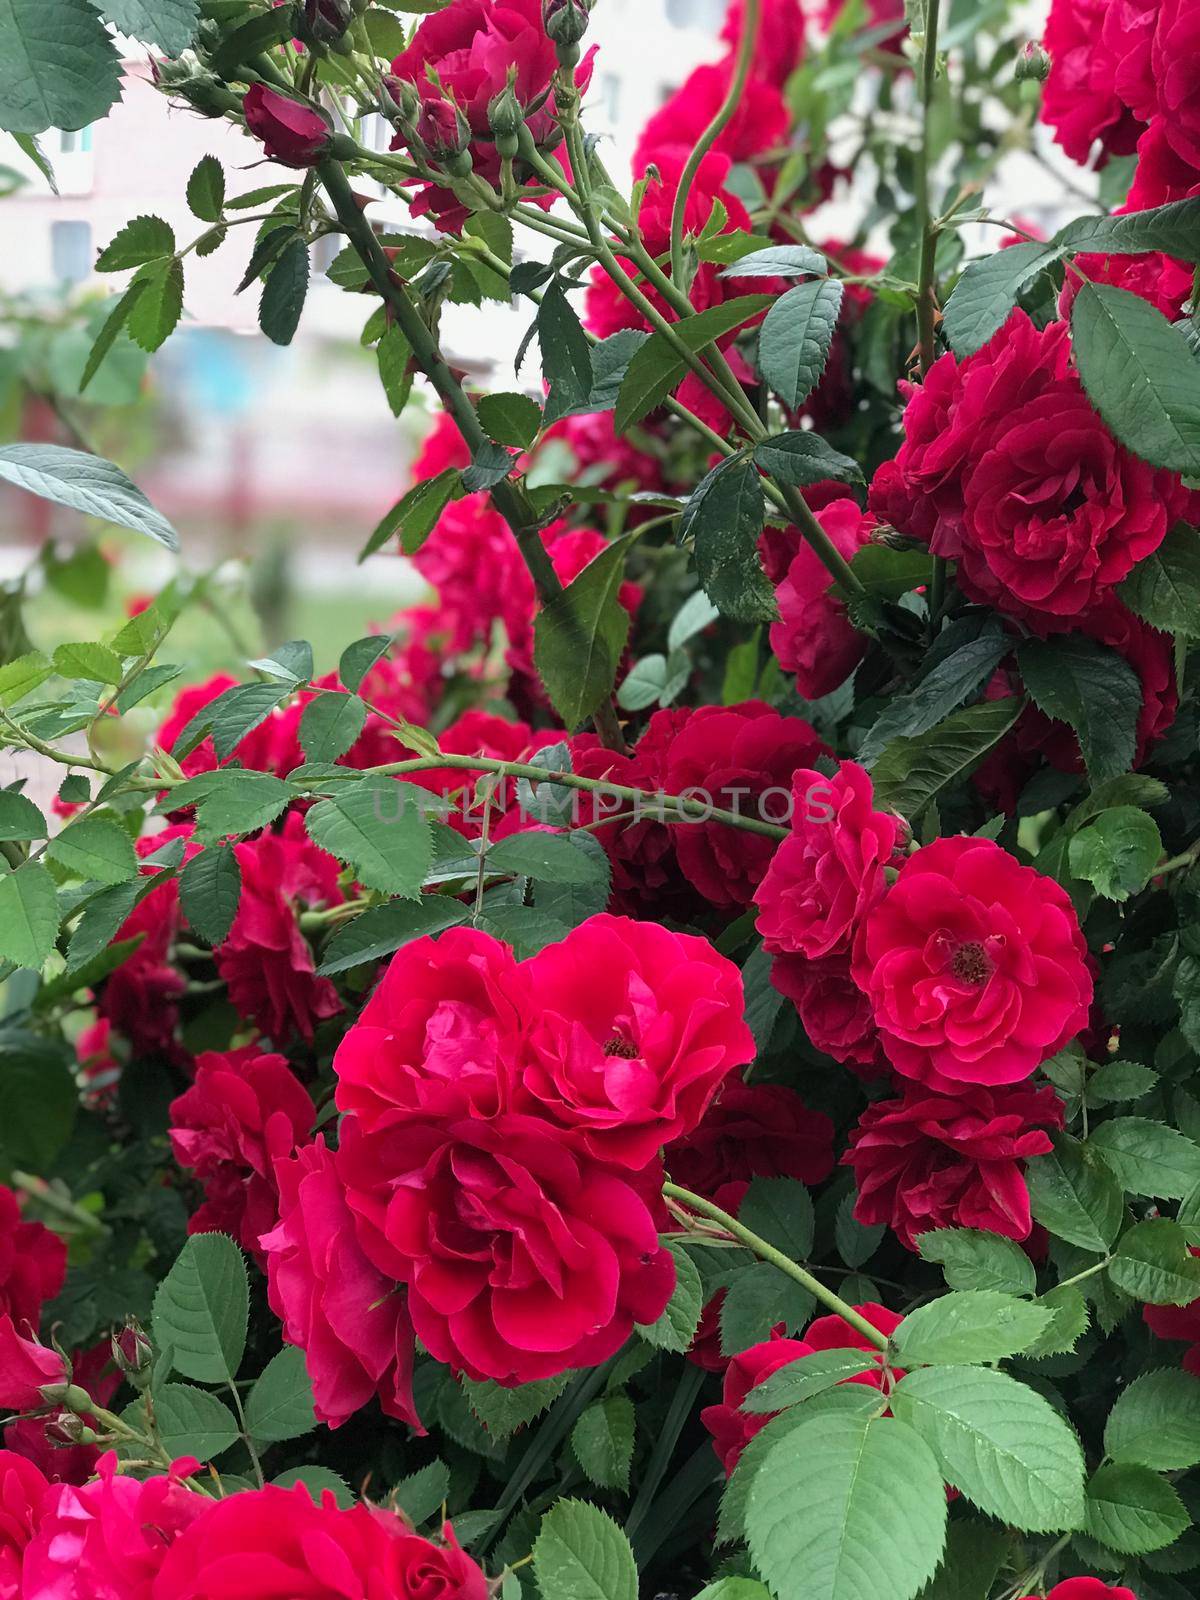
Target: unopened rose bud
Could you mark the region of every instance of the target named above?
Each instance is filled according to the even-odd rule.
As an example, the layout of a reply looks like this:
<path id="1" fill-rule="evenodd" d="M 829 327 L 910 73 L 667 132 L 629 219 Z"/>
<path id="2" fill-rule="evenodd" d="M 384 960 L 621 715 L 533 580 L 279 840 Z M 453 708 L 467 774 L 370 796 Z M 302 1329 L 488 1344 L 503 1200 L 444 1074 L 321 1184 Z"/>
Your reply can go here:
<path id="1" fill-rule="evenodd" d="M 94 1403 L 90 1395 L 81 1386 L 68 1382 L 56 1382 L 42 1385 L 39 1392 L 47 1405 L 66 1407 L 68 1412 L 85 1414 L 90 1412 Z"/>
<path id="2" fill-rule="evenodd" d="M 1025 44 L 1016 61 L 1015 77 L 1017 82 L 1046 82 L 1052 65 L 1052 57 L 1040 42 L 1030 41 Z"/>
<path id="3" fill-rule="evenodd" d="M 46 1436 L 51 1443 L 61 1446 L 84 1445 L 96 1445 L 99 1441 L 99 1436 L 96 1431 L 84 1422 L 82 1418 L 70 1412 L 63 1412 L 49 1421 L 46 1426 Z"/>
<path id="4" fill-rule="evenodd" d="M 302 40 L 319 45 L 337 44 L 355 18 L 350 0 L 302 0 L 297 20 L 297 34 Z"/>
<path id="5" fill-rule="evenodd" d="M 470 128 L 464 116 L 452 102 L 442 98 L 422 100 L 416 126 L 417 135 L 433 161 L 447 170 L 452 176 L 462 177 L 471 173 L 472 165 L 468 149 L 470 138 Z"/>
<path id="6" fill-rule="evenodd" d="M 543 25 L 547 36 L 557 47 L 560 64 L 573 67 L 579 60 L 579 44 L 587 30 L 592 0 L 543 0 Z"/>
<path id="7" fill-rule="evenodd" d="M 524 124 L 523 110 L 510 82 L 504 90 L 493 98 L 488 107 L 488 122 L 494 137 L 498 154 L 503 158 L 514 158 L 518 153 L 520 131 Z"/>
<path id="8" fill-rule="evenodd" d="M 310 106 L 259 84 L 253 84 L 244 96 L 243 107 L 247 130 L 262 141 L 266 155 L 286 166 L 303 169 L 315 166 L 328 150 L 333 130 L 322 114 Z"/>
<path id="9" fill-rule="evenodd" d="M 421 109 L 420 97 L 416 88 L 411 80 L 388 75 L 383 81 L 387 94 L 394 103 L 395 109 L 394 120 L 407 130 L 415 131 L 416 121 Z"/>
<path id="10" fill-rule="evenodd" d="M 135 1321 L 131 1321 L 122 1329 L 113 1335 L 111 1343 L 112 1357 L 115 1364 L 136 1386 L 140 1387 L 138 1380 L 148 1376 L 153 1364 L 154 1354 L 152 1345 L 142 1329 Z"/>

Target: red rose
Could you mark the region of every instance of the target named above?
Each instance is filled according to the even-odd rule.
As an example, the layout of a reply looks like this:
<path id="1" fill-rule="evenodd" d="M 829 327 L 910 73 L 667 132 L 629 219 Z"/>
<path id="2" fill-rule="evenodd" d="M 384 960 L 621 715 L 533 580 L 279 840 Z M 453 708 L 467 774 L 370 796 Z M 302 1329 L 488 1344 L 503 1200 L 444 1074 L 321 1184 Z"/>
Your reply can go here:
<path id="1" fill-rule="evenodd" d="M 211 736 L 207 736 L 188 753 L 178 757 L 184 775 L 193 777 L 231 763 L 283 777 L 305 760 L 298 739 L 298 717 L 289 711 L 275 710 L 240 740 L 224 763 L 218 761 Z M 158 732 L 158 739 L 163 748 L 171 753 L 192 720 L 222 694 L 237 685 L 238 680 L 225 674 L 217 674 L 202 684 L 188 686 L 177 695 Z"/>
<path id="2" fill-rule="evenodd" d="M 525 1028 L 522 1018 L 532 1008 L 525 967 L 517 964 L 507 946 L 482 932 L 463 928 L 411 942 L 396 953 L 356 1023 L 345 1034 L 334 1057 L 339 1109 L 353 1113 L 366 1131 L 398 1113 L 493 1116 L 505 1105 L 507 1087 L 514 1081 Z"/>
<path id="3" fill-rule="evenodd" d="M 1155 117 L 1138 144 L 1138 163 L 1124 210 L 1131 211 L 1151 208 L 1189 197 L 1200 191 L 1200 168 L 1180 155 L 1171 141 L 1165 118 Z"/>
<path id="4" fill-rule="evenodd" d="M 634 155 L 634 170 L 642 172 L 652 163 L 664 171 L 664 163 L 686 158 L 726 98 L 733 69 L 732 56 L 722 62 L 697 66 L 644 125 Z M 769 78 L 754 74 L 712 149 L 729 164 L 747 163 L 786 142 L 792 119 L 778 85 Z M 706 213 L 688 224 L 689 231 L 699 232 L 708 218 Z M 676 176 L 670 183 L 671 199 L 678 181 Z"/>
<path id="5" fill-rule="evenodd" d="M 781 88 L 803 59 L 805 47 L 804 13 L 799 0 L 768 0 L 763 7 L 752 67 L 752 76 Z M 728 9 L 720 38 L 728 44 L 732 54 L 740 45 L 744 24 L 744 0 L 733 0 Z"/>
<path id="6" fill-rule="evenodd" d="M 1083 278 L 1068 272 L 1059 295 L 1059 308 L 1062 316 L 1067 317 L 1083 280 L 1124 288 L 1150 303 L 1172 322 L 1178 320 L 1191 297 L 1193 274 L 1192 266 L 1155 252 L 1141 255 L 1117 255 L 1089 254 L 1077 256 L 1076 261 Z"/>
<path id="7" fill-rule="evenodd" d="M 796 768 L 810 768 L 818 757 L 830 753 L 807 720 L 779 714 L 760 701 L 749 701 L 730 707 L 706 706 L 694 711 L 672 741 L 665 760 L 664 787 L 674 796 L 691 791 L 689 798 L 767 821 L 786 821 L 791 805 L 791 780 Z M 716 821 L 674 824 L 676 849 L 681 871 L 711 905 L 727 908 L 749 905 L 775 851 L 776 840 Z"/>
<path id="8" fill-rule="evenodd" d="M 0 1600 L 24 1600 L 21 1569 L 25 1549 L 35 1533 L 40 1518 L 42 1505 L 50 1489 L 49 1481 L 33 1463 L 7 1449 L 0 1449 Z"/>
<path id="9" fill-rule="evenodd" d="M 445 470 L 469 467 L 471 459 L 470 452 L 457 425 L 447 411 L 437 411 L 430 432 L 425 437 L 412 469 L 413 483 L 435 477 Z"/>
<path id="10" fill-rule="evenodd" d="M 564 441 L 570 450 L 579 474 L 602 488 L 614 490 L 623 485 L 650 492 L 661 492 L 666 486 L 663 464 L 657 456 L 640 449 L 628 437 L 614 433 L 612 412 L 597 412 L 561 419 L 546 430 L 544 438 Z"/>
<path id="11" fill-rule="evenodd" d="M 696 1129 L 715 1093 L 731 1072 L 753 1059 L 756 1045 L 745 1021 L 741 972 L 705 939 L 674 933 L 655 923 L 596 914 L 523 965 L 535 1012 L 521 1069 L 522 1108 L 565 1126 L 596 1158 L 639 1171 L 652 1162 L 662 1145 Z"/>
<path id="12" fill-rule="evenodd" d="M 811 959 L 848 954 L 862 920 L 882 896 L 886 888 L 885 867 L 899 868 L 907 828 L 897 815 L 873 810 L 873 787 L 867 772 L 855 762 L 845 761 L 829 779 L 814 770 L 800 769 L 793 776 L 791 832 L 779 845 L 754 899 L 758 907 L 757 927 L 769 952 L 801 954 Z"/>
<path id="13" fill-rule="evenodd" d="M 432 1121 L 414 1116 L 370 1134 L 361 1134 L 353 1117 L 345 1120 L 338 1163 L 363 1246 L 381 1270 L 406 1286 L 415 1333 L 432 1356 L 475 1379 L 493 1378 L 507 1386 L 549 1377 L 574 1367 L 598 1365 L 621 1347 L 636 1323 L 658 1318 L 674 1287 L 674 1262 L 658 1240 L 660 1170 L 620 1177 L 565 1141 L 560 1130 L 537 1118 L 505 1113 L 491 1120 Z"/>
<path id="14" fill-rule="evenodd" d="M 1069 1578 L 1058 1584 L 1046 1595 L 1045 1600 L 1139 1600 L 1133 1591 L 1125 1587 L 1108 1585 L 1100 1579 L 1088 1576 Z M 1038 1600 L 1037 1596 L 1029 1596 L 1026 1600 Z"/>
<path id="15" fill-rule="evenodd" d="M 1180 158 L 1195 168 L 1200 168 L 1200 17 L 1193 0 L 1159 0 L 1157 20 L 1152 42 L 1150 79 L 1154 84 L 1163 135 Z M 1150 0 L 1143 0 L 1148 9 Z"/>
<path id="16" fill-rule="evenodd" d="M 865 1079 L 886 1076 L 888 1071 L 869 1000 L 852 978 L 849 957 L 836 956 L 814 961 L 798 955 L 776 955 L 771 968 L 771 984 L 794 1004 L 811 1045 Z"/>
<path id="17" fill-rule="evenodd" d="M 248 1046 L 226 1052 L 206 1052 L 197 1057 L 193 1085 L 171 1103 L 169 1136 L 176 1162 L 192 1170 L 205 1189 L 205 1201 L 188 1221 L 188 1233 L 226 1232 L 262 1265 L 260 1237 L 278 1221 L 278 1192 L 273 1166 L 308 1140 L 317 1114 L 311 1098 L 284 1057 Z"/>
<path id="18" fill-rule="evenodd" d="M 859 1195 L 854 1214 L 862 1224 L 886 1224 L 911 1251 L 921 1233 L 950 1226 L 978 1228 L 1023 1241 L 1032 1227 L 1023 1163 L 1027 1157 L 1048 1153 L 1053 1145 L 1043 1129 L 1063 1126 L 1063 1107 L 1052 1089 L 964 1087 L 952 1096 L 905 1083 L 900 1098 L 874 1103 L 862 1114 L 844 1161 L 854 1169 Z"/>
<path id="19" fill-rule="evenodd" d="M 882 1367 L 883 1351 L 839 1314 L 831 1314 L 815 1319 L 806 1330 L 804 1337 L 814 1351 L 845 1349 L 858 1350 L 870 1354 L 875 1364 L 873 1369 L 853 1376 L 844 1381 L 882 1388 Z M 903 1319 L 901 1315 L 889 1310 L 877 1302 L 866 1302 L 852 1308 L 881 1333 L 890 1338 Z"/>
<path id="20" fill-rule="evenodd" d="M 1155 550 L 1189 501 L 1177 475 L 1154 469 L 1119 445 L 1096 413 L 1069 363 L 1070 345 L 1067 324 L 1056 322 L 1039 331 L 1023 312 L 1016 312 L 988 345 L 959 365 L 951 354 L 940 358 L 905 410 L 907 441 L 872 491 L 872 508 L 909 534 L 930 538 L 935 553 L 957 559 L 960 584 L 971 598 L 1018 617 L 1042 634 L 1072 625 L 1104 602 L 1137 562 Z"/>
<path id="21" fill-rule="evenodd" d="M 236 1010 L 276 1044 L 286 1044 L 296 1033 L 310 1042 L 317 1023 L 340 1012 L 341 1002 L 330 980 L 316 976 L 312 952 L 298 925 L 299 909 L 341 904 L 337 861 L 309 841 L 300 815 L 288 814 L 280 833 L 263 833 L 234 847 L 243 878 L 237 913 L 227 938 L 215 951 L 215 963 Z"/>
<path id="22" fill-rule="evenodd" d="M 561 149 L 561 136 L 554 120 L 551 81 L 557 66 L 556 50 L 543 28 L 541 0 L 454 0 L 442 10 L 422 19 L 406 49 L 391 64 L 395 77 L 413 86 L 422 101 L 449 99 L 465 117 L 470 133 L 469 151 L 474 172 L 495 186 L 501 179 L 501 162 L 491 130 L 489 106 L 508 86 L 513 73 L 512 89 L 523 110 L 525 123 L 536 144 L 543 150 Z M 417 187 L 413 215 L 431 214 L 444 229 L 458 232 L 468 212 L 449 189 L 430 183 Z M 594 46 L 577 67 L 574 81 L 583 92 L 591 81 Z M 393 148 L 406 147 L 402 133 L 393 141 Z"/>
<path id="23" fill-rule="evenodd" d="M 1142 1305 L 1143 1321 L 1159 1339 L 1186 1342 L 1191 1347 L 1184 1353 L 1182 1366 L 1194 1374 L 1200 1372 L 1200 1298 L 1181 1306 L 1169 1305 Z M 1190 1253 L 1194 1256 L 1200 1256 L 1200 1250 L 1192 1246 Z"/>
<path id="24" fill-rule="evenodd" d="M 39 1415 L 21 1417 L 4 1428 L 3 1441 L 6 1449 L 31 1462 L 49 1482 L 82 1485 L 94 1475 L 101 1451 L 93 1444 L 63 1445 L 61 1438 L 51 1439 L 47 1431 L 54 1426 L 52 1416 L 43 1410 Z M 88 1349 L 72 1352 L 70 1360 L 72 1381 L 85 1390 L 97 1405 L 107 1407 L 124 1379 L 112 1362 L 110 1338 L 104 1337 Z M 49 1381 L 58 1381 L 65 1377 L 65 1369 L 60 1366 Z M 95 1428 L 100 1427 L 90 1415 L 84 1413 L 84 1421 Z"/>
<path id="25" fill-rule="evenodd" d="M 867 919 L 854 956 L 853 976 L 870 999 L 888 1059 L 903 1075 L 943 1087 L 947 1081 L 994 1085 L 1022 1080 L 1085 1027 L 1094 988 L 1078 918 L 1066 892 L 1051 879 L 1022 864 L 992 841 L 963 835 L 939 839 L 908 858 L 891 888 Z"/>
<path id="26" fill-rule="evenodd" d="M 849 620 L 843 600 L 836 595 L 830 573 L 811 546 L 795 534 L 793 554 L 775 594 L 781 618 L 769 626 L 770 645 L 784 670 L 795 674 L 797 693 L 808 699 L 818 699 L 840 686 L 862 659 L 869 641 Z M 869 539 L 876 524 L 874 517 L 864 514 L 852 499 L 840 499 L 818 511 L 817 519 L 839 553 L 849 560 Z"/>
<path id="27" fill-rule="evenodd" d="M 362 1502 L 342 1510 L 327 1492 L 318 1506 L 302 1484 L 289 1489 L 270 1485 L 207 1505 L 203 1515 L 170 1547 L 153 1590 L 153 1600 L 344 1600 L 487 1600 L 488 1588 L 483 1572 L 460 1548 L 447 1524 L 444 1544 L 435 1544 L 411 1531 L 397 1514 Z"/>
<path id="28" fill-rule="evenodd" d="M 711 1199 L 724 1184 L 749 1181 L 756 1177 L 788 1176 L 808 1185 L 821 1183 L 833 1169 L 833 1122 L 823 1113 L 809 1110 L 796 1092 L 780 1084 L 745 1084 L 735 1076 L 726 1082 L 694 1131 L 672 1141 L 664 1155 L 674 1181 Z"/>
<path id="29" fill-rule="evenodd" d="M 64 1241 L 38 1221 L 23 1221 L 17 1197 L 11 1189 L 0 1184 L 0 1313 L 8 1314 L 18 1326 L 37 1329 L 43 1304 L 61 1292 L 66 1273 L 67 1249 Z"/>
<path id="30" fill-rule="evenodd" d="M 25 1553 L 23 1576 L 25 1600 L 47 1600 L 58 1596 L 92 1600 L 151 1600 L 152 1595 L 170 1593 L 155 1589 L 155 1581 L 171 1543 L 214 1502 L 183 1487 L 174 1475 L 153 1477 L 143 1481 L 116 1472 L 117 1456 L 108 1453 L 99 1461 L 99 1477 L 80 1488 L 64 1484 L 54 1487 L 42 1503 L 40 1524 Z"/>
<path id="31" fill-rule="evenodd" d="M 261 1241 L 268 1275 L 268 1298 L 288 1341 L 304 1350 L 318 1418 L 337 1428 L 377 1394 L 383 1411 L 421 1431 L 412 1396 L 413 1334 L 403 1294 L 368 1261 L 358 1243 L 334 1155 L 321 1137 L 277 1165 L 280 1221 Z"/>
<path id="32" fill-rule="evenodd" d="M 814 1347 L 802 1340 L 774 1337 L 735 1355 L 725 1367 L 721 1403 L 703 1408 L 699 1418 L 712 1436 L 714 1448 L 727 1476 L 731 1475 L 746 1445 L 777 1413 L 752 1413 L 740 1409 L 749 1392 L 776 1371 L 814 1352 Z"/>
<path id="33" fill-rule="evenodd" d="M 1075 162 L 1089 164 L 1094 143 L 1102 141 L 1101 166 L 1113 155 L 1129 155 L 1134 150 L 1145 119 L 1135 117 L 1126 98 L 1143 60 L 1148 62 L 1150 37 L 1157 0 L 1052 0 L 1043 40 L 1052 62 L 1043 93 L 1041 118 L 1055 129 L 1055 140 Z"/>
<path id="34" fill-rule="evenodd" d="M 13 1412 L 37 1409 L 46 1404 L 40 1392 L 43 1385 L 65 1381 L 66 1369 L 61 1354 L 20 1334 L 11 1316 L 4 1312 L 0 1317 L 0 1409 Z"/>
<path id="35" fill-rule="evenodd" d="M 247 130 L 262 142 L 267 157 L 289 167 L 302 169 L 315 166 L 323 157 L 331 139 L 331 129 L 325 117 L 310 106 L 257 82 L 248 89 L 243 102 Z"/>

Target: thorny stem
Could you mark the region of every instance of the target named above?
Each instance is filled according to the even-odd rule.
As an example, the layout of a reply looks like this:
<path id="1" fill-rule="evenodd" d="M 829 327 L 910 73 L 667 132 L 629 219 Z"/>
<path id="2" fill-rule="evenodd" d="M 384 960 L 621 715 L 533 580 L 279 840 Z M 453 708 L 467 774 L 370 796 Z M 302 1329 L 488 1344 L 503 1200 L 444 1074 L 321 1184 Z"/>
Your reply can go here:
<path id="1" fill-rule="evenodd" d="M 727 1232 L 757 1255 L 800 1284 L 825 1306 L 839 1315 L 877 1349 L 887 1351 L 889 1339 L 856 1310 L 810 1273 L 768 1242 L 711 1202 L 671 1182 L 663 1184 L 663 1196 L 679 1202 L 688 1209 L 719 1223 Z"/>

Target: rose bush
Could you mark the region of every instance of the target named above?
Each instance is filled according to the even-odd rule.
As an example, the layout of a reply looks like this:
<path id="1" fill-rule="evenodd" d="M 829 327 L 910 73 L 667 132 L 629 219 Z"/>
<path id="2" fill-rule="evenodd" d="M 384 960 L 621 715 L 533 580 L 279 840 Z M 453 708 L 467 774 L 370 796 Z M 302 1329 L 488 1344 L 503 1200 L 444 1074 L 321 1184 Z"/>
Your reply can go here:
<path id="1" fill-rule="evenodd" d="M 1200 635 L 1200 22 L 1186 0 L 1052 1 L 1041 45 L 997 6 L 734 0 L 710 53 L 636 132 L 632 189 L 607 169 L 587 103 L 606 62 L 589 36 L 591 0 L 452 0 L 417 17 L 363 0 L 49 0 L 0 8 L 0 126 L 21 139 L 96 121 L 116 97 L 114 30 L 143 39 L 165 98 L 245 132 L 247 157 L 279 169 L 248 195 L 207 155 L 186 186 L 197 237 L 138 215 L 99 254 L 99 271 L 131 274 L 99 325 L 72 406 L 127 344 L 157 350 L 179 321 L 191 261 L 242 239 L 265 337 L 285 346 L 299 327 L 317 245 L 333 291 L 355 296 L 392 413 L 431 400 L 428 433 L 363 557 L 406 557 L 428 592 L 355 641 L 275 641 L 242 671 L 181 683 L 170 630 L 209 582 L 182 575 L 99 638 L 25 649 L 20 582 L 4 598 L 0 744 L 64 780 L 45 816 L 18 781 L 0 790 L 0 1600 L 636 1600 L 1187 1600 L 1200 1563 L 1200 832 L 1195 641 Z M 62 443 L 0 446 L 0 477 L 175 546 L 177 533 L 116 466 Z M 441 327 L 443 306 L 511 305 L 528 325 L 516 371 L 477 393 Z M 1081 170 L 1037 221 L 997 213 L 1000 164 L 1056 141 Z"/>

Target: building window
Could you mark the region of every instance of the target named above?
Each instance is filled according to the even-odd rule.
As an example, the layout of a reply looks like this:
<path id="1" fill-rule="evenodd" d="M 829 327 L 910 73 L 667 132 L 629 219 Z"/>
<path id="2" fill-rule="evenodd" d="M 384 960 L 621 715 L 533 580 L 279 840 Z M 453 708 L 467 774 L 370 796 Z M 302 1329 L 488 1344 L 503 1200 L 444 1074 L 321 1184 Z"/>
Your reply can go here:
<path id="1" fill-rule="evenodd" d="M 666 15 L 668 23 L 675 28 L 715 33 L 720 28 L 724 15 L 724 0 L 666 0 Z"/>
<path id="2" fill-rule="evenodd" d="M 90 125 L 80 130 L 56 130 L 57 152 L 60 156 L 92 152 L 92 128 Z"/>
<path id="3" fill-rule="evenodd" d="M 621 79 L 617 74 L 606 72 L 598 74 L 594 86 L 597 92 L 598 103 L 596 109 L 611 125 L 615 125 L 619 119 Z"/>
<path id="4" fill-rule="evenodd" d="M 51 257 L 53 274 L 58 281 L 70 284 L 81 283 L 92 274 L 92 228 L 86 221 L 56 221 L 51 224 Z"/>

